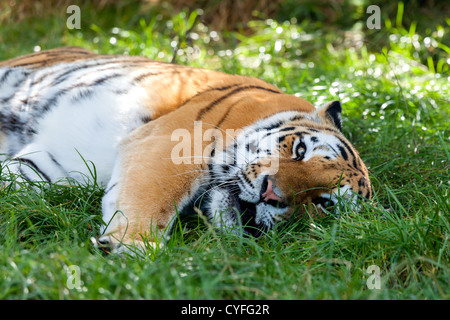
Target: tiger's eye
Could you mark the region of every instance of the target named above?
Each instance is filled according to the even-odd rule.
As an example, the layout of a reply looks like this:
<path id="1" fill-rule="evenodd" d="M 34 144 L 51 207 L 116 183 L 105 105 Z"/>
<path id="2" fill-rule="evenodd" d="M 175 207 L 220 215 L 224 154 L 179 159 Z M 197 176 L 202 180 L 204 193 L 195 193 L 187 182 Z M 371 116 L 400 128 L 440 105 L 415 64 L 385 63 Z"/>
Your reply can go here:
<path id="1" fill-rule="evenodd" d="M 304 157 L 306 152 L 306 148 L 302 143 L 297 147 L 296 154 L 296 160 L 302 160 Z"/>

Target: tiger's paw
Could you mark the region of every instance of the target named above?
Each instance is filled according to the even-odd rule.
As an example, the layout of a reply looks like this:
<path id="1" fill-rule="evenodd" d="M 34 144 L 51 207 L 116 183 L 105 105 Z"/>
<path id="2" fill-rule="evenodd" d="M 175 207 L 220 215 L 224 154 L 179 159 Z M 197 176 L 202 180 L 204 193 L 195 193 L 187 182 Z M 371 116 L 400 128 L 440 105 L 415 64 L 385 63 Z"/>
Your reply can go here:
<path id="1" fill-rule="evenodd" d="M 122 241 L 111 235 L 104 235 L 96 239 L 91 239 L 95 247 L 108 254 L 116 254 L 120 256 L 126 257 L 127 256 L 131 257 L 144 258 L 150 255 L 156 253 L 154 252 L 161 249 L 164 247 L 163 243 L 159 243 L 150 241 L 146 239 L 129 241 L 131 240 L 122 240 Z"/>

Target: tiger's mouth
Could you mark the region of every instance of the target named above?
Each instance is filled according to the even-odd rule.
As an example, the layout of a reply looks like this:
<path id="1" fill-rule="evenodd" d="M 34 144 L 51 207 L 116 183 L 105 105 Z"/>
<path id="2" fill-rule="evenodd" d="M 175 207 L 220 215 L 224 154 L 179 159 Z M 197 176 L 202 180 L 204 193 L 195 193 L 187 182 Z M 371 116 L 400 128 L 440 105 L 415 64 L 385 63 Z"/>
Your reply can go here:
<path id="1" fill-rule="evenodd" d="M 240 199 L 237 193 L 229 190 L 229 196 L 232 201 L 232 209 L 231 211 L 235 214 L 234 218 L 236 224 L 242 227 L 244 234 L 251 235 L 255 237 L 259 237 L 270 228 L 263 223 L 256 223 L 257 211 L 257 203 L 248 202 Z"/>
<path id="2" fill-rule="evenodd" d="M 276 199 L 268 198 L 267 194 L 268 184 L 267 178 L 262 184 L 259 201 L 253 202 L 245 201 L 239 197 L 239 191 L 232 190 L 231 187 L 227 189 L 232 204 L 231 206 L 235 216 L 235 220 L 236 224 L 241 226 L 244 234 L 251 235 L 255 237 L 258 237 L 271 229 L 274 223 L 273 216 L 277 213 L 268 214 L 271 210 L 280 209 L 284 209 L 288 207 L 285 203 L 282 202 L 281 198 Z"/>

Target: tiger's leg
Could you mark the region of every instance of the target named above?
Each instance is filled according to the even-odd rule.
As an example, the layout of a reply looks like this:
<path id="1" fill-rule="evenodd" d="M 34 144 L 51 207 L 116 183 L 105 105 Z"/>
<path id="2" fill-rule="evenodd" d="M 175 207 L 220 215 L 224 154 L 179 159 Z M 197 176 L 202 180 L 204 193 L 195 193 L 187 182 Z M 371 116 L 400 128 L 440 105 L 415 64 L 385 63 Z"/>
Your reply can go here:
<path id="1" fill-rule="evenodd" d="M 143 253 L 148 249 L 153 249 L 162 247 L 169 238 L 169 233 L 172 225 L 176 217 L 176 213 L 174 203 L 175 199 L 167 200 L 163 195 L 159 200 L 151 195 L 159 192 L 153 188 L 151 183 L 143 183 L 135 178 L 130 178 L 129 175 L 121 175 L 122 171 L 130 172 L 122 169 L 122 161 L 117 160 L 111 179 L 105 190 L 104 196 L 102 200 L 102 206 L 103 220 L 105 224 L 100 231 L 102 235 L 99 239 L 100 244 L 109 246 L 115 252 L 121 254 L 126 253 L 133 256 L 137 253 Z M 153 178 L 143 171 L 141 174 L 143 180 L 151 181 Z M 145 199 L 141 196 L 137 194 L 147 193 L 149 198 Z"/>
<path id="2" fill-rule="evenodd" d="M 134 256 L 133 248 L 134 250 L 144 252 L 146 247 L 143 240 L 138 237 L 133 239 L 129 235 L 132 231 L 132 227 L 128 233 L 128 229 L 130 222 L 128 216 L 118 209 L 118 202 L 119 190 L 121 186 L 120 182 L 119 182 L 122 163 L 118 157 L 115 164 L 110 181 L 106 187 L 102 200 L 102 210 L 103 220 L 105 224 L 101 227 L 100 232 L 103 235 L 98 239 L 98 243 L 103 246 L 107 246 L 115 252 L 121 254 L 125 252 Z M 134 248 L 129 247 L 133 244 Z M 156 244 L 153 244 L 156 248 Z"/>
<path id="3" fill-rule="evenodd" d="M 135 248 L 140 251 L 144 251 L 149 248 L 161 247 L 169 237 L 171 228 L 177 217 L 177 212 L 181 212 L 200 186 L 196 179 L 199 175 L 200 170 L 199 165 L 174 165 L 171 159 L 165 155 L 164 149 L 170 148 L 170 144 L 157 137 L 147 137 L 143 143 L 137 143 L 117 158 L 111 179 L 106 189 L 102 202 L 103 220 L 106 225 L 102 230 L 103 234 L 99 239 L 100 244 L 107 244 L 119 253 L 132 253 Z"/>
<path id="4" fill-rule="evenodd" d="M 2 175 L 11 173 L 16 175 L 16 182 L 21 183 L 27 181 L 42 181 L 54 183 L 63 178 L 68 177 L 68 174 L 64 167 L 60 164 L 54 155 L 43 145 L 35 143 L 32 143 L 27 145 L 20 151 L 13 156 L 10 160 L 6 160 L 6 168 L 3 169 Z"/>

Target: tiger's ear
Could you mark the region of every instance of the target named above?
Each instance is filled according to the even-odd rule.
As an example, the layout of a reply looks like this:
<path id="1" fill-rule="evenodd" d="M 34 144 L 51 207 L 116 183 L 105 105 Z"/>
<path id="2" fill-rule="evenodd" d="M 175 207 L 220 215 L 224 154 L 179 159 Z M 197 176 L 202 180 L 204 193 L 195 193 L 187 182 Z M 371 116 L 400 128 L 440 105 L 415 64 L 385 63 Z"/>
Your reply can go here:
<path id="1" fill-rule="evenodd" d="M 333 101 L 317 110 L 317 115 L 330 124 L 333 125 L 341 131 L 342 131 L 342 115 L 341 117 L 342 107 L 340 101 Z"/>

